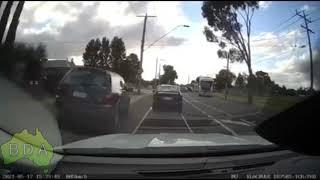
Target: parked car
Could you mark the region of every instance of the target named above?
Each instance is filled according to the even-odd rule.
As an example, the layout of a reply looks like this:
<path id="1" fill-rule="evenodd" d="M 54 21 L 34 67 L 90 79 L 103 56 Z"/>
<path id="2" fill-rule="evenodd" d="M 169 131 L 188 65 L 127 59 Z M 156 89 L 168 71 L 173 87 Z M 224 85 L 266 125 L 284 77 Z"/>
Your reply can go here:
<path id="1" fill-rule="evenodd" d="M 173 109 L 180 113 L 182 112 L 182 97 L 179 86 L 175 85 L 171 85 L 163 84 L 158 86 L 157 87 L 153 95 L 153 102 L 152 107 L 153 111 L 156 111 L 167 108 Z"/>
<path id="2" fill-rule="evenodd" d="M 96 130 L 102 129 L 103 130 L 107 130 L 111 132 L 115 132 L 120 128 L 121 124 L 120 119 L 123 115 L 127 115 L 130 101 L 129 97 L 126 93 L 126 85 L 124 79 L 119 74 L 98 68 L 86 67 L 77 67 L 68 72 L 59 83 L 56 92 L 56 104 L 60 117 L 58 118 L 68 122 L 61 122 L 64 123 L 70 123 L 75 120 L 73 128 L 78 129 L 94 128 Z M 91 121 L 97 121 L 94 123 Z"/>

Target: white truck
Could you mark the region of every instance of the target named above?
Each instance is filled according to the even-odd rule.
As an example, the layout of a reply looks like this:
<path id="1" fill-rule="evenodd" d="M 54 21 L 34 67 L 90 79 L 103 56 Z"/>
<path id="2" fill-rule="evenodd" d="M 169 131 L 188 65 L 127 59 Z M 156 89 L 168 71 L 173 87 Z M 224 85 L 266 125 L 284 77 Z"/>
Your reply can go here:
<path id="1" fill-rule="evenodd" d="M 198 92 L 199 96 L 209 96 L 209 97 L 213 96 L 214 86 L 214 79 L 210 77 L 204 76 L 200 76 L 197 78 L 198 82 Z"/>

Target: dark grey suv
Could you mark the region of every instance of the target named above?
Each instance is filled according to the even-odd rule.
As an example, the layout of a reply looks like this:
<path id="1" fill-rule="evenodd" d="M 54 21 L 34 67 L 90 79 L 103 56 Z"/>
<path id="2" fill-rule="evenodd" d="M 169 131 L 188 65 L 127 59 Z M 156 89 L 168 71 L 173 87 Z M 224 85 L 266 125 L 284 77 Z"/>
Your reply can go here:
<path id="1" fill-rule="evenodd" d="M 121 125 L 121 117 L 127 115 L 130 101 L 130 97 L 126 93 L 126 85 L 124 79 L 119 74 L 101 69 L 88 67 L 78 67 L 69 71 L 60 82 L 56 91 L 56 104 L 58 111 L 60 121 L 59 124 L 71 124 L 73 129 L 79 129 L 86 130 L 90 129 L 99 130 L 108 130 L 108 132 L 113 133 L 119 129 Z"/>

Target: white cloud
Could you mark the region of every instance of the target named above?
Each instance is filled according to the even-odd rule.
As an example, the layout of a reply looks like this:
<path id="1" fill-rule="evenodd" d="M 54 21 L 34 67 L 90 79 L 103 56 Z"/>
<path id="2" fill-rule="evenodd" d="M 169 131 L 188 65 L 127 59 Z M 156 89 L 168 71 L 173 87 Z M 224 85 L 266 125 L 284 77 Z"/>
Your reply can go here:
<path id="1" fill-rule="evenodd" d="M 303 5 L 300 9 L 300 10 L 304 10 L 309 11 L 310 10 L 310 6 L 308 5 Z"/>
<path id="2" fill-rule="evenodd" d="M 61 57 L 68 56 L 77 56 L 81 55 L 86 44 L 91 38 L 102 38 L 102 36 L 106 36 L 111 39 L 114 35 L 122 37 L 126 44 L 127 49 L 139 47 L 141 36 L 143 18 L 138 18 L 135 13 L 140 14 L 144 14 L 141 12 L 151 12 L 155 10 L 153 2 L 26 2 L 26 7 L 21 16 L 21 23 L 17 32 L 17 41 L 39 42 L 43 42 L 47 43 L 49 57 L 54 58 L 58 55 Z M 166 32 L 166 30 L 172 28 L 170 24 L 150 18 L 147 25 L 147 34 L 146 39 L 150 41 L 158 38 Z M 171 12 L 167 12 L 163 5 L 156 8 L 157 12 L 160 16 L 167 15 L 165 16 L 176 17 L 170 19 L 178 19 L 173 22 L 180 21 L 182 16 L 179 3 L 173 2 L 170 7 L 170 3 L 165 4 Z M 166 37 L 163 42 L 177 45 L 183 41 L 183 39 L 175 37 L 173 32 L 170 36 Z M 65 41 L 70 42 L 66 44 Z"/>
<path id="3" fill-rule="evenodd" d="M 134 15 L 136 14 L 131 13 L 126 16 L 124 16 L 125 12 L 125 9 L 129 7 L 129 3 L 127 2 L 107 2 L 109 3 L 100 2 L 98 7 L 97 9 L 97 13 L 94 19 L 101 19 L 107 21 L 112 27 L 117 26 L 124 26 L 133 24 L 137 23 L 142 20 L 138 18 Z"/>
<path id="4" fill-rule="evenodd" d="M 259 7 L 261 7 L 263 9 L 267 9 L 269 6 L 270 8 L 270 6 L 272 3 L 272 1 L 259 1 Z"/>
<path id="5" fill-rule="evenodd" d="M 143 18 L 136 17 L 137 14 L 142 16 L 146 11 L 150 15 L 156 15 L 156 18 L 149 18 L 147 22 L 146 46 L 170 30 L 178 25 L 185 24 L 190 25 L 190 28 L 179 28 L 157 43 L 157 45 L 172 45 L 170 46 L 155 46 L 147 50 L 144 54 L 143 69 L 144 69 L 143 78 L 150 80 L 155 77 L 155 68 L 156 58 L 167 60 L 161 64 L 172 64 L 178 73 L 178 83 L 186 83 L 189 75 L 190 81 L 201 75 L 208 75 L 214 77 L 220 70 L 226 66 L 226 60 L 218 58 L 216 53 L 218 49 L 217 45 L 207 42 L 203 32 L 203 27 L 208 24 L 204 18 L 201 22 L 192 22 L 185 15 L 183 11 L 181 2 L 69 2 L 32 2 L 26 1 L 26 7 L 23 12 L 17 35 L 17 40 L 24 40 L 30 42 L 37 42 L 42 41 L 47 43 L 49 58 L 74 58 L 75 64 L 82 65 L 82 56 L 86 43 L 93 38 L 101 38 L 104 36 L 111 38 L 116 35 L 122 37 L 126 45 L 127 53 L 135 53 L 140 57 L 140 47 Z M 264 32 L 252 37 L 253 71 L 263 70 L 270 72 L 270 76 L 278 83 L 283 84 L 301 84 L 303 76 L 295 74 L 293 71 L 295 63 L 298 57 L 302 58 L 305 54 L 293 50 L 293 45 L 301 43 L 300 40 L 305 35 L 298 31 L 293 30 L 282 34 L 277 34 L 270 32 Z M 245 63 L 234 63 L 230 65 L 230 70 L 236 74 L 248 71 Z M 260 6 L 264 9 L 269 8 L 272 2 L 260 2 Z M 258 61 L 269 57 L 270 59 L 262 63 L 254 64 Z M 188 39 L 184 43 L 182 38 Z M 74 43 L 60 43 L 65 41 Z M 290 53 L 279 56 L 285 52 Z"/>

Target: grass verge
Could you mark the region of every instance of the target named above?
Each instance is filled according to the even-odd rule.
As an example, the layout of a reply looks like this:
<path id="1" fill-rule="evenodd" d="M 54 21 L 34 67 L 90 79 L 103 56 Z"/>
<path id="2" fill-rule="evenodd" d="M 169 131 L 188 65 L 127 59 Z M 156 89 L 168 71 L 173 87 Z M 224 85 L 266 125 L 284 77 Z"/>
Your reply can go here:
<path id="1" fill-rule="evenodd" d="M 282 111 L 290 107 L 298 102 L 299 102 L 304 98 L 299 97 L 287 96 L 254 96 L 253 99 L 253 105 L 258 106 L 256 107 L 267 109 L 265 110 L 278 111 L 276 112 Z M 227 100 L 242 103 L 247 103 L 247 96 L 233 95 L 228 95 Z M 225 98 L 224 94 L 222 93 L 215 93 L 215 96 L 219 98 L 224 100 Z"/>

